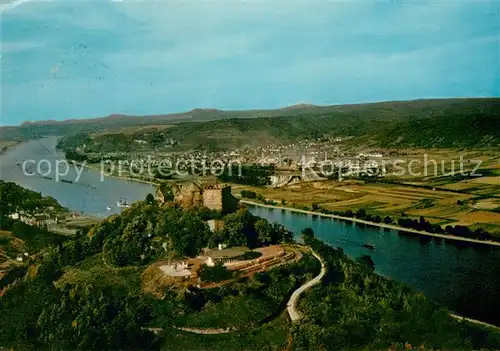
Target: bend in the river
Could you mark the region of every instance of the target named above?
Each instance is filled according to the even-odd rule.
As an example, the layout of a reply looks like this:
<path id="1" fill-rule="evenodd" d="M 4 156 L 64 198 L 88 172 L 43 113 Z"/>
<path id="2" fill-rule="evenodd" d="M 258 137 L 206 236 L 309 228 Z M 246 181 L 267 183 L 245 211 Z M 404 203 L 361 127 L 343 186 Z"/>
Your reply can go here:
<path id="1" fill-rule="evenodd" d="M 309 214 L 293 213 L 286 210 L 251 206 L 250 211 L 254 214 L 282 224 L 297 234 L 306 227 L 311 227 L 318 238 L 333 246 L 342 248 L 350 257 L 357 257 L 363 254 L 369 254 L 375 263 L 376 271 L 392 279 L 399 280 L 424 293 L 435 301 L 447 307 L 452 311 L 463 316 L 494 324 L 500 326 L 500 248 L 458 242 L 412 234 L 406 234 L 390 229 L 378 228 Z M 84 169 L 79 182 L 73 183 L 58 182 L 38 176 L 25 176 L 18 164 L 26 160 L 33 160 L 45 167 L 54 167 L 55 161 L 65 159 L 55 148 L 57 137 L 34 140 L 19 145 L 0 156 L 0 179 L 14 182 L 27 188 L 55 198 L 63 205 L 71 209 L 102 217 L 106 217 L 121 210 L 115 203 L 121 198 L 125 198 L 130 202 L 144 199 L 147 194 L 155 192 L 152 185 L 106 177 L 101 181 L 101 172 L 91 169 Z M 76 170 L 72 168 L 64 178 L 72 180 L 76 178 Z M 374 251 L 362 246 L 368 241 L 375 245 Z"/>

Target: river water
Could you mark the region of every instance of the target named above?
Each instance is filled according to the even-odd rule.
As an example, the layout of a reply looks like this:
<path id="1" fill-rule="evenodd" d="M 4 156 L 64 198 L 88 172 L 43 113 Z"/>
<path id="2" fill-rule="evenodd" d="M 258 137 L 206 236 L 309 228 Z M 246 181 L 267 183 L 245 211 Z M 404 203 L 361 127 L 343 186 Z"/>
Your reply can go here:
<path id="1" fill-rule="evenodd" d="M 65 157 L 54 148 L 57 142 L 57 137 L 50 137 L 38 140 L 34 140 L 19 145 L 5 154 L 0 156 L 0 179 L 14 182 L 28 189 L 40 192 L 45 196 L 51 196 L 55 198 L 64 206 L 72 210 L 84 212 L 96 216 L 105 217 L 123 210 L 115 204 L 122 199 L 131 202 L 144 199 L 148 193 L 155 193 L 152 185 L 109 177 L 105 177 L 101 182 L 101 171 L 84 168 L 81 177 L 77 181 L 77 171 L 74 165 L 70 165 L 68 174 L 60 177 L 60 181 L 56 182 L 56 161 L 63 161 Z M 34 160 L 26 164 L 26 172 L 23 171 L 23 162 L 27 160 Z M 65 166 L 61 164 L 59 168 L 60 174 L 65 173 Z M 62 179 L 75 183 L 64 183 Z"/>
<path id="2" fill-rule="evenodd" d="M 297 237 L 302 229 L 311 227 L 318 238 L 336 247 L 341 247 L 350 257 L 358 257 L 363 254 L 369 254 L 375 263 L 377 272 L 392 279 L 401 281 L 424 293 L 430 298 L 457 313 L 465 316 L 500 325 L 500 249 L 482 245 L 465 244 L 410 234 L 400 234 L 396 231 L 361 225 L 323 217 L 290 212 L 285 210 L 250 206 L 250 210 L 254 214 L 282 224 L 293 231 Z M 121 211 L 114 203 L 124 197 L 130 202 L 144 199 L 147 194 L 155 192 L 152 185 L 106 177 L 102 182 L 100 171 L 84 169 L 79 181 L 74 183 L 56 182 L 54 170 L 56 160 L 64 159 L 55 149 L 57 138 L 52 137 L 25 143 L 0 156 L 0 179 L 15 182 L 24 187 L 55 198 L 64 206 L 70 209 L 102 217 Z M 28 176 L 23 174 L 22 167 L 16 164 L 31 159 L 36 162 L 27 171 L 36 172 L 36 166 L 39 161 L 44 160 L 40 167 L 41 173 L 46 173 L 50 163 L 52 171 L 48 176 L 54 179 L 47 179 L 40 175 Z M 73 168 L 61 179 L 76 180 L 76 172 Z M 365 242 L 372 242 L 376 246 L 373 250 L 361 247 Z"/>
<path id="3" fill-rule="evenodd" d="M 484 245 L 472 245 L 412 234 L 406 234 L 396 231 L 342 221 L 331 218 L 257 206 L 249 206 L 251 212 L 256 215 L 281 224 L 293 231 L 297 238 L 302 229 L 309 227 L 314 230 L 316 237 L 333 246 L 342 248 L 346 254 L 354 258 L 366 254 L 372 256 L 377 272 L 392 279 L 399 280 L 424 293 L 434 301 L 461 315 L 495 324 L 500 326 L 500 249 Z M 376 249 L 363 248 L 363 243 L 371 242 Z"/>

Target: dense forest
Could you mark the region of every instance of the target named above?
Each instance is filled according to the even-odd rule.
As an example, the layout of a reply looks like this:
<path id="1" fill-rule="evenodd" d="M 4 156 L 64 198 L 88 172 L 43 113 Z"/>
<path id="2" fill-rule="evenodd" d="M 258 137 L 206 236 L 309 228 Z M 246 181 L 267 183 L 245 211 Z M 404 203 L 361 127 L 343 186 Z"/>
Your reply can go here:
<path id="1" fill-rule="evenodd" d="M 159 206 L 155 203 L 151 204 L 141 201 L 119 215 L 112 216 L 90 230 L 88 234 L 90 239 L 89 244 L 97 251 L 105 247 L 104 257 L 112 264 L 117 266 L 142 265 L 152 262 L 162 257 L 194 257 L 205 247 L 217 247 L 218 243 L 230 246 L 246 246 L 252 249 L 257 247 L 291 241 L 293 234 L 282 226 L 277 224 L 271 224 L 264 220 L 252 215 L 248 210 L 244 209 L 223 216 L 224 228 L 213 234 L 209 229 L 206 220 L 222 217 L 220 213 L 203 208 L 195 207 L 187 210 L 177 206 Z"/>
<path id="2" fill-rule="evenodd" d="M 68 211 L 60 205 L 53 197 L 44 197 L 39 193 L 25 189 L 11 182 L 0 181 L 0 232 L 3 232 L 0 236 L 0 263 L 7 257 L 15 257 L 17 254 L 26 252 L 31 253 L 35 253 L 48 245 L 57 244 L 65 240 L 65 237 L 49 231 L 42 221 L 48 217 L 54 217 L 60 214 L 64 214 Z M 35 222 L 31 225 L 20 220 L 20 218 L 15 219 L 10 216 L 14 214 L 27 217 Z"/>
<path id="3" fill-rule="evenodd" d="M 138 202 L 128 209 L 72 236 L 41 243 L 38 254 L 33 256 L 23 265 L 9 271 L 0 278 L 0 346 L 31 350 L 245 350 L 253 349 L 276 350 L 286 347 L 295 350 L 321 349 L 334 350 L 385 350 L 390 347 L 395 350 L 426 349 L 470 350 L 474 348 L 496 349 L 500 348 L 500 336 L 492 331 L 458 322 L 449 317 L 447 311 L 408 287 L 375 274 L 373 264 L 368 256 L 353 260 L 340 251 L 319 241 L 310 229 L 303 230 L 303 242 L 315 250 L 326 263 L 327 273 L 320 285 L 314 287 L 301 298 L 298 308 L 304 316 L 298 324 L 291 324 L 282 312 L 292 291 L 319 273 L 320 262 L 305 250 L 299 261 L 248 277 L 242 277 L 227 285 L 206 289 L 189 286 L 165 286 L 159 295 L 145 290 L 151 263 L 161 258 L 193 256 L 203 247 L 212 247 L 221 242 L 251 247 L 291 241 L 292 233 L 280 226 L 254 216 L 245 210 L 225 215 L 203 208 L 162 207 L 148 197 L 148 201 Z M 218 335 L 196 335 L 176 329 L 181 327 L 210 328 L 232 328 L 230 333 Z M 224 229 L 212 234 L 204 222 L 213 218 L 224 219 Z M 207 281 L 219 279 L 226 272 L 217 268 L 206 277 Z M 26 227 L 20 230 L 28 241 L 31 228 Z M 3 199 L 15 199 L 5 189 Z M 18 233 L 17 223 L 13 222 L 10 228 Z M 15 203 L 5 203 L 11 209 L 17 208 Z M 22 191 L 14 186 L 9 186 L 13 192 Z M 31 231 L 36 236 L 37 230 L 34 226 Z M 29 192 L 25 195 L 37 197 Z"/>
<path id="4" fill-rule="evenodd" d="M 313 248 L 327 263 L 327 275 L 320 286 L 313 288 L 299 304 L 305 314 L 305 321 L 297 326 L 293 331 L 294 339 L 299 347 L 306 349 L 319 349 L 324 346 L 332 350 L 357 349 L 382 350 L 393 344 L 401 348 L 433 350 L 437 349 L 460 350 L 483 347 L 500 348 L 500 334 L 480 332 L 465 324 L 460 324 L 449 316 L 447 311 L 434 304 L 422 294 L 414 291 L 401 283 L 389 280 L 374 273 L 370 265 L 353 263 L 340 249 L 336 249 L 315 238 L 313 231 L 307 228 L 302 233 L 305 243 Z"/>
<path id="5" fill-rule="evenodd" d="M 13 213 L 22 211 L 28 213 L 33 213 L 39 211 L 61 211 L 65 210 L 53 197 L 43 197 L 40 193 L 25 189 L 11 182 L 6 182 L 0 179 L 0 214 L 5 216 Z"/>

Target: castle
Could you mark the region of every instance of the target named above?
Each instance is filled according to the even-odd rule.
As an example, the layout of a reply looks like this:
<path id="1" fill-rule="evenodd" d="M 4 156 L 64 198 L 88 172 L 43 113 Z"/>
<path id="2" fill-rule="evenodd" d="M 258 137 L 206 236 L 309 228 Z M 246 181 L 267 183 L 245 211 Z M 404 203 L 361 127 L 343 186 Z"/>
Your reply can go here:
<path id="1" fill-rule="evenodd" d="M 194 182 L 185 185 L 181 184 L 175 184 L 170 186 L 164 185 L 156 188 L 156 198 L 158 202 L 163 203 L 170 201 L 174 201 L 185 207 L 189 207 L 198 205 L 202 205 L 212 210 L 217 210 L 224 213 L 233 212 L 237 206 L 237 199 L 232 195 L 230 186 L 218 184 L 201 184 Z"/>

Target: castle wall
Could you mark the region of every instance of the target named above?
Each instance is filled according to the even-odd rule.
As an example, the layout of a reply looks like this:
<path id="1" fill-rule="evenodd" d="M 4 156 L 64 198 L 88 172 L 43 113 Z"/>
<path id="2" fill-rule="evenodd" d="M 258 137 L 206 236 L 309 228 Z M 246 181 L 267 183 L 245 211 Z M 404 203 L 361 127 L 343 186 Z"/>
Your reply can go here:
<path id="1" fill-rule="evenodd" d="M 204 189 L 203 194 L 203 200 L 204 206 L 210 209 L 215 210 L 222 210 L 223 208 L 223 200 L 222 193 L 221 189 L 214 188 L 216 189 Z"/>
<path id="2" fill-rule="evenodd" d="M 233 212 L 236 208 L 237 200 L 231 195 L 231 187 L 222 185 L 207 185 L 203 187 L 197 187 L 194 185 L 182 186 L 176 189 L 175 194 L 175 200 L 184 207 L 190 207 L 198 204 L 202 204 L 206 207 L 212 210 L 216 210 L 224 212 Z M 156 198 L 161 203 L 165 202 L 165 196 L 158 187 L 156 194 Z"/>

